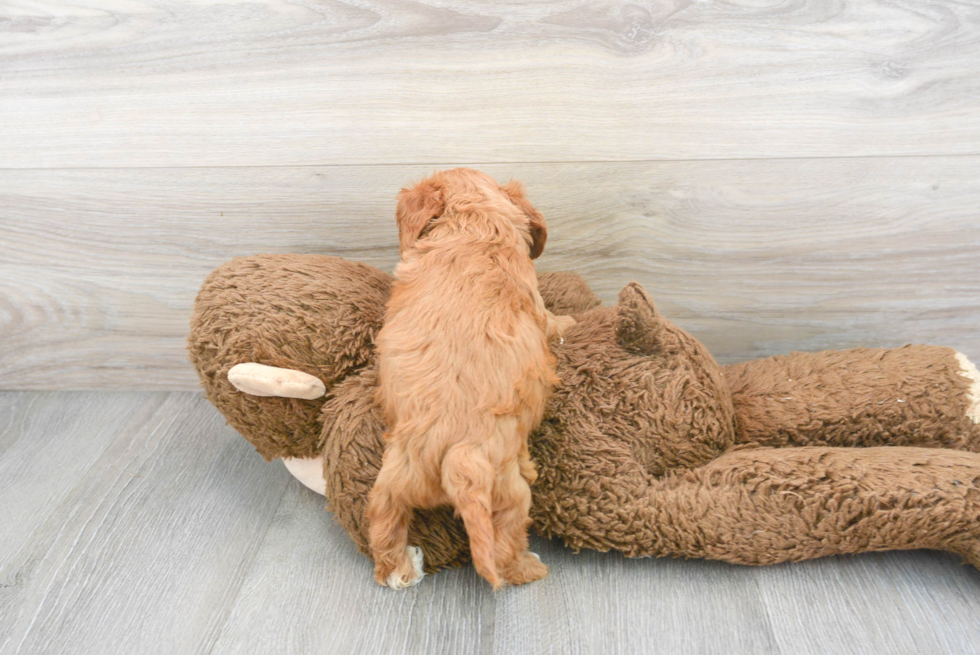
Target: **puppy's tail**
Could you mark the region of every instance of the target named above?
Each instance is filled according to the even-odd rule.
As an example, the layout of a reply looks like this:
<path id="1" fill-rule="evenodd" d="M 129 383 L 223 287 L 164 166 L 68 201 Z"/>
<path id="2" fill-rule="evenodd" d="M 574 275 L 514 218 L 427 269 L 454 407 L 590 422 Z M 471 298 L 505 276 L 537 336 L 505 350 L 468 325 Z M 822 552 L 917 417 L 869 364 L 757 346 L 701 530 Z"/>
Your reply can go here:
<path id="1" fill-rule="evenodd" d="M 492 516 L 492 492 L 494 477 L 494 469 L 483 453 L 473 447 L 458 447 L 449 451 L 443 460 L 442 471 L 442 485 L 445 493 L 463 520 L 469 537 L 471 554 L 476 571 L 492 585 L 495 591 L 500 589 L 503 584 L 496 569 L 494 531 Z"/>

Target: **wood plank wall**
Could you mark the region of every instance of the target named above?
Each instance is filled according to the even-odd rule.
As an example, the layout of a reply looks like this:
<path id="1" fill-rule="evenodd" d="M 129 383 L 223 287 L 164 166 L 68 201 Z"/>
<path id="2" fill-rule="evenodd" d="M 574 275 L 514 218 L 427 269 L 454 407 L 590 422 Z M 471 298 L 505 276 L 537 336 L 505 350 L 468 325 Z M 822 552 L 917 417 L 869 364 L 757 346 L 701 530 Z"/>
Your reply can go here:
<path id="1" fill-rule="evenodd" d="M 259 252 L 325 253 L 392 269 L 397 257 L 392 198 L 401 186 L 436 169 L 465 164 L 485 170 L 499 179 L 521 178 L 550 225 L 549 245 L 538 269 L 579 271 L 609 303 L 630 279 L 644 283 L 663 312 L 704 340 L 723 363 L 789 351 L 924 342 L 951 345 L 980 360 L 980 3 L 919 0 L 552 2 L 199 0 L 187 1 L 104 0 L 97 3 L 10 0 L 0 5 L 0 389 L 193 389 L 197 381 L 182 349 L 195 290 L 210 270 L 231 257 Z"/>

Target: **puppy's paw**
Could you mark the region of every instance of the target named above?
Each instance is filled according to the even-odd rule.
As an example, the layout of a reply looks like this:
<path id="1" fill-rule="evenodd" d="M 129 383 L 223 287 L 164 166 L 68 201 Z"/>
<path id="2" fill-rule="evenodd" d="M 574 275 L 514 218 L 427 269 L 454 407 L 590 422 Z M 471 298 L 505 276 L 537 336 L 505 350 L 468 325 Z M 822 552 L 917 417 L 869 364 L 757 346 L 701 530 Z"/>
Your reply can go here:
<path id="1" fill-rule="evenodd" d="M 560 344 L 564 342 L 564 336 L 567 330 L 576 325 L 575 319 L 570 316 L 559 316 L 550 314 L 548 318 L 548 339 L 552 341 L 558 340 Z"/>
<path id="2" fill-rule="evenodd" d="M 503 575 L 510 585 L 519 585 L 539 580 L 547 576 L 549 569 L 546 565 L 541 562 L 540 558 L 537 554 L 530 551 L 526 551 L 519 555 L 516 559 Z"/>
<path id="3" fill-rule="evenodd" d="M 410 546 L 406 550 L 406 557 L 402 564 L 398 566 L 389 574 L 382 584 L 397 590 L 404 589 L 418 584 L 424 576 L 423 563 L 423 554 L 421 548 Z"/>

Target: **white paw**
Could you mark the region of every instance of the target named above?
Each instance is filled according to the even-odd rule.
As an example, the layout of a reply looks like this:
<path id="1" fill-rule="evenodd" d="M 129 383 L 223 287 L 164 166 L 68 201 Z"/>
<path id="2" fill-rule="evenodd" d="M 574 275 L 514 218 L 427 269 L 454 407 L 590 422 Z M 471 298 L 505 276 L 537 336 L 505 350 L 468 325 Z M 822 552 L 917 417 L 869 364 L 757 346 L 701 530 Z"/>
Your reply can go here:
<path id="1" fill-rule="evenodd" d="M 529 551 L 528 550 L 528 554 L 532 556 L 540 562 L 541 560 L 540 556 L 536 553 Z"/>
<path id="2" fill-rule="evenodd" d="M 403 579 L 394 572 L 387 578 L 387 586 L 397 590 L 407 588 L 418 584 L 424 576 L 423 565 L 423 554 L 421 548 L 409 546 L 407 549 L 407 554 L 413 566 L 413 576 L 407 580 Z"/>

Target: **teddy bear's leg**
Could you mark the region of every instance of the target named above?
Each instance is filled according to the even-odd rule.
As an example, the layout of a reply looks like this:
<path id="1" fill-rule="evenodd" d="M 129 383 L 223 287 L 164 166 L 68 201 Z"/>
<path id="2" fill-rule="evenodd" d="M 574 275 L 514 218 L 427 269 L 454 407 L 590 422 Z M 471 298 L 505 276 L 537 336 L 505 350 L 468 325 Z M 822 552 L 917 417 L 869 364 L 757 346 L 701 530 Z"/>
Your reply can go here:
<path id="1" fill-rule="evenodd" d="M 895 349 L 857 349 L 811 353 L 797 353 L 724 367 L 724 375 L 731 389 L 735 413 L 737 443 L 764 446 L 859 446 L 898 445 L 940 447 L 980 452 L 980 373 L 966 357 L 952 349 L 933 346 L 907 346 Z"/>
<path id="2" fill-rule="evenodd" d="M 746 448 L 729 451 L 699 468 L 675 469 L 660 478 L 651 477 L 625 446 L 588 431 L 564 432 L 563 449 L 539 448 L 532 450 L 540 469 L 531 512 L 536 533 L 560 537 L 574 549 L 618 550 L 629 556 L 672 556 L 701 557 L 757 565 L 867 551 L 926 548 L 956 552 L 980 568 L 980 454 L 937 448 L 899 447 L 853 448 Z M 540 438 L 547 439 L 552 430 L 545 427 Z"/>
<path id="3" fill-rule="evenodd" d="M 747 564 L 765 564 L 845 553 L 922 548 L 953 551 L 980 568 L 980 454 L 942 449 L 895 447 L 858 449 L 840 448 L 763 448 L 734 451 L 695 471 L 668 477 L 649 494 L 658 525 L 662 526 L 661 554 L 684 554 Z"/>

